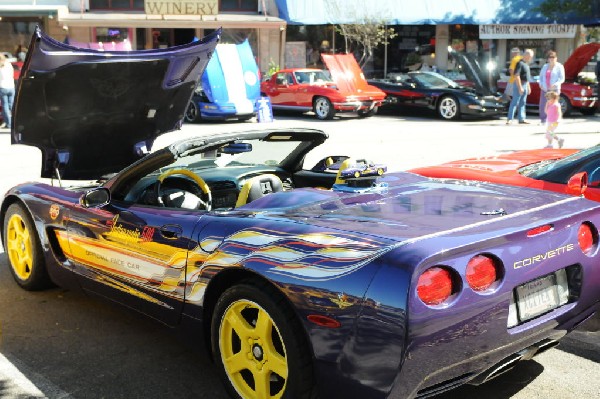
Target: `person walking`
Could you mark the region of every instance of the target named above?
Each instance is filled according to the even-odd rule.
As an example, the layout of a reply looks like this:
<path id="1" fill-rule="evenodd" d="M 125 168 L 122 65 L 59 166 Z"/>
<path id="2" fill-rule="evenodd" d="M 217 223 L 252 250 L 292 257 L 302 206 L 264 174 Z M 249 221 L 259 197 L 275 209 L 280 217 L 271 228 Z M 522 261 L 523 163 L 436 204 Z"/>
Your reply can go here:
<path id="1" fill-rule="evenodd" d="M 509 74 L 509 78 L 504 94 L 505 98 L 509 101 L 512 97 L 514 92 L 514 85 L 515 77 L 514 72 L 516 65 L 522 58 L 521 52 L 518 47 L 511 48 L 511 59 L 508 70 Z"/>
<path id="2" fill-rule="evenodd" d="M 539 102 L 539 113 L 542 124 L 545 124 L 547 116 L 545 111 L 547 98 L 546 93 L 553 91 L 558 93 L 560 99 L 560 93 L 561 85 L 565 80 L 565 72 L 564 67 L 561 63 L 557 61 L 557 55 L 555 51 L 549 51 L 547 54 L 547 62 L 541 69 L 539 80 L 540 93 Z"/>
<path id="3" fill-rule="evenodd" d="M 517 62 L 514 73 L 515 75 L 514 92 L 509 107 L 506 124 L 511 124 L 515 114 L 520 124 L 530 124 L 525 120 L 526 114 L 526 100 L 530 90 L 529 82 L 531 79 L 531 74 L 529 64 L 532 61 L 534 53 L 532 49 L 526 49 L 523 54 L 523 58 Z"/>
<path id="4" fill-rule="evenodd" d="M 14 71 L 12 64 L 7 59 L 5 55 L 0 53 L 0 97 L 2 108 L 3 121 L 0 125 L 0 128 L 9 128 L 10 130 L 11 124 L 12 110 L 15 94 Z"/>
<path id="5" fill-rule="evenodd" d="M 547 140 L 547 146 L 544 148 L 553 148 L 553 140 L 556 140 L 558 144 L 558 148 L 562 148 L 564 143 L 564 139 L 558 137 L 555 132 L 562 117 L 562 113 L 559 101 L 558 100 L 560 96 L 557 91 L 549 91 L 545 93 L 546 101 L 545 105 L 546 125 L 546 131 L 545 136 Z"/>

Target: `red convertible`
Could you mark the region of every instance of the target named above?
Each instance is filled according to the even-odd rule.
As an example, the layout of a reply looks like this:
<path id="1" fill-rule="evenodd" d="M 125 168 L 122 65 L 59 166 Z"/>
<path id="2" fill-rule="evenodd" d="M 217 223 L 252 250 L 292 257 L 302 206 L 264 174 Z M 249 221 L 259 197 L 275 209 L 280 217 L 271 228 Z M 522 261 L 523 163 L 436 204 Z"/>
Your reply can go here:
<path id="1" fill-rule="evenodd" d="M 600 43 L 595 42 L 585 44 L 577 48 L 566 61 L 564 64 L 565 72 L 565 81 L 561 87 L 560 103 L 564 116 L 569 115 L 573 110 L 577 110 L 585 115 L 593 115 L 598 108 L 598 93 L 593 86 L 579 81 L 578 75 L 583 69 L 594 55 L 600 50 Z M 538 80 L 530 83 L 531 91 L 527 98 L 527 107 L 531 107 L 537 109 L 539 105 L 540 91 Z M 498 81 L 498 89 L 503 92 L 506 87 L 506 81 Z"/>
<path id="2" fill-rule="evenodd" d="M 322 58 L 329 72 L 320 69 L 304 68 L 293 68 L 280 70 L 272 75 L 270 79 L 261 84 L 262 95 L 269 97 L 274 110 L 291 110 L 303 112 L 313 111 L 318 119 L 325 120 L 333 118 L 336 112 L 357 112 L 360 117 L 368 117 L 374 115 L 385 98 L 385 93 L 379 89 L 368 84 L 357 62 L 352 54 L 323 54 Z"/>
<path id="3" fill-rule="evenodd" d="M 454 161 L 435 166 L 417 168 L 410 171 L 419 175 L 436 178 L 446 178 L 482 181 L 505 184 L 515 186 L 528 187 L 575 195 L 582 195 L 590 200 L 600 201 L 600 144 L 580 151 L 573 149 L 547 149 L 519 151 L 502 155 Z"/>

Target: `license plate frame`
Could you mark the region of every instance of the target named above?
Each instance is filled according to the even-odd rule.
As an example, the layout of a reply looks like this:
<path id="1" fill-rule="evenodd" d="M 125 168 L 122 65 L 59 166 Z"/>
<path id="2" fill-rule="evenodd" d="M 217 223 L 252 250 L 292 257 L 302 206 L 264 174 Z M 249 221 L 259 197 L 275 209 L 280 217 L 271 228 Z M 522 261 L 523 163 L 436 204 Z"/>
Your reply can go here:
<path id="1" fill-rule="evenodd" d="M 518 314 L 521 321 L 529 320 L 548 312 L 561 306 L 556 275 L 553 273 L 536 279 L 516 287 L 515 290 Z"/>

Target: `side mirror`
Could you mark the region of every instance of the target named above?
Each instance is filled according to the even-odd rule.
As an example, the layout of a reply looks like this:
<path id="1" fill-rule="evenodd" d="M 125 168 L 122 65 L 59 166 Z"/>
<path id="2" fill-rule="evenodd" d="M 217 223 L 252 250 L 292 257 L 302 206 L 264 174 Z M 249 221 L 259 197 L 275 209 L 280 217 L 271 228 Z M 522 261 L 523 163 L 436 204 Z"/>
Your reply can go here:
<path id="1" fill-rule="evenodd" d="M 587 188 L 588 184 L 588 179 L 587 172 L 579 172 L 574 175 L 568 180 L 566 189 L 566 193 L 572 195 L 583 195 Z"/>
<path id="2" fill-rule="evenodd" d="M 89 190 L 80 198 L 80 203 L 84 208 L 101 207 L 107 205 L 110 201 L 110 191 L 103 187 L 100 187 Z"/>

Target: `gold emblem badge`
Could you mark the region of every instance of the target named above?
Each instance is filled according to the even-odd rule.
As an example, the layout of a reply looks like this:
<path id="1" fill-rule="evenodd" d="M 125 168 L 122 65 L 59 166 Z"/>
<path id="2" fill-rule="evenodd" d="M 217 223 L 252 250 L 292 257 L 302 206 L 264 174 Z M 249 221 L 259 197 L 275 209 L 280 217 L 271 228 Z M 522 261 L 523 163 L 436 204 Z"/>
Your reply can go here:
<path id="1" fill-rule="evenodd" d="M 58 205 L 54 204 L 50 206 L 49 213 L 50 217 L 52 220 L 56 220 L 59 215 L 60 211 L 60 209 Z"/>
<path id="2" fill-rule="evenodd" d="M 352 303 L 348 301 L 348 296 L 344 293 L 338 293 L 338 298 L 336 299 L 331 299 L 331 301 L 337 305 L 341 309 L 343 309 L 353 305 Z"/>

